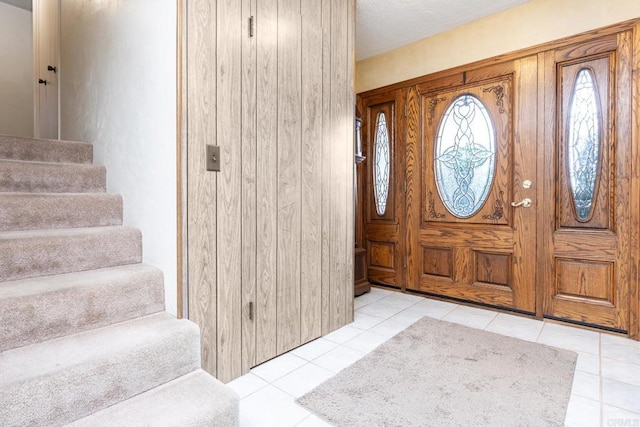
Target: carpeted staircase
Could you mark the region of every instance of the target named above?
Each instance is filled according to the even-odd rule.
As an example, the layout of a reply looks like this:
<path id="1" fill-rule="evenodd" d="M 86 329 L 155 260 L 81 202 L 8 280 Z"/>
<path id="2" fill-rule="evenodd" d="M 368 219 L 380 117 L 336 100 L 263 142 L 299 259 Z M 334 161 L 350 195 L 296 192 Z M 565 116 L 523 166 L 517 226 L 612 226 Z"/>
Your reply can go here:
<path id="1" fill-rule="evenodd" d="M 238 398 L 233 391 L 200 369 L 200 342 L 198 327 L 187 320 L 179 320 L 164 311 L 164 288 L 162 271 L 142 263 L 141 231 L 122 225 L 122 200 L 120 196 L 105 194 L 105 167 L 92 165 L 93 150 L 91 144 L 0 136 L 0 426 L 121 426 L 232 426 L 238 424 Z"/>

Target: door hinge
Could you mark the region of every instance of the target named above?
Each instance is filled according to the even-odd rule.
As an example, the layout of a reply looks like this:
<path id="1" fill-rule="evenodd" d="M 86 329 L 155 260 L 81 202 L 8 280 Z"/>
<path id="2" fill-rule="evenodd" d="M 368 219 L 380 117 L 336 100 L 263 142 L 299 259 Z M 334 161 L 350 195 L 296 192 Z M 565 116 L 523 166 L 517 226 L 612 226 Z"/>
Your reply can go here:
<path id="1" fill-rule="evenodd" d="M 249 18 L 249 24 L 248 22 L 249 28 L 249 37 L 253 37 L 254 35 L 254 18 L 255 17 L 251 16 Z"/>
<path id="2" fill-rule="evenodd" d="M 403 189 L 405 194 L 407 193 L 407 181 L 405 178 L 403 185 Z"/>
<path id="3" fill-rule="evenodd" d="M 404 255 L 403 262 L 403 268 L 406 269 L 407 267 L 407 255 Z"/>
<path id="4" fill-rule="evenodd" d="M 404 107 L 404 117 L 407 117 L 408 115 L 408 103 L 405 102 Z"/>
<path id="5" fill-rule="evenodd" d="M 254 304 L 253 302 L 249 302 L 249 320 L 253 321 L 254 315 Z"/>

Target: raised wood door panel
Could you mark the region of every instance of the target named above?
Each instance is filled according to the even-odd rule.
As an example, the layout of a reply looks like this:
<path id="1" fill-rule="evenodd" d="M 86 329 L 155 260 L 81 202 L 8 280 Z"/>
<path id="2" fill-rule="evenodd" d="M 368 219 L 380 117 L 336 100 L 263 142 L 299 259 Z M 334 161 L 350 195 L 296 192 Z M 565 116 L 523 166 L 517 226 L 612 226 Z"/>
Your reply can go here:
<path id="1" fill-rule="evenodd" d="M 545 287 L 543 310 L 545 316 L 625 331 L 629 329 L 629 285 L 633 279 L 630 275 L 630 226 L 629 183 L 631 168 L 631 34 L 625 32 L 547 53 L 545 57 L 545 100 L 548 111 L 545 142 L 545 190 L 551 202 L 543 214 L 545 241 L 549 243 L 541 253 Z"/>
<path id="2" fill-rule="evenodd" d="M 409 185 L 411 194 L 417 185 L 421 203 L 412 206 L 414 227 L 419 226 L 418 238 L 410 241 L 410 277 L 406 286 L 415 290 L 529 312 L 535 312 L 535 248 L 526 242 L 535 237 L 536 221 L 534 207 L 511 207 L 511 203 L 528 197 L 536 205 L 535 187 L 524 188 L 524 180 L 536 181 L 535 115 L 536 110 L 537 62 L 535 56 L 512 62 L 479 70 L 461 86 L 447 88 L 445 83 L 433 82 L 420 86 L 420 113 L 423 127 L 421 144 L 414 146 L 419 151 L 412 156 L 421 164 L 422 174 L 415 174 Z M 483 114 L 484 128 L 473 123 L 472 119 Z M 451 131 L 447 130 L 446 121 L 451 121 Z M 434 92 L 431 87 L 446 87 Z M 445 150 L 447 141 L 452 141 Z"/>
<path id="3" fill-rule="evenodd" d="M 363 100 L 364 112 L 363 134 L 365 163 L 364 217 L 364 239 L 367 252 L 367 267 L 369 280 L 373 282 L 403 287 L 404 283 L 404 243 L 405 217 L 404 204 L 405 190 L 404 145 L 402 117 L 404 109 L 404 91 L 395 91 L 383 95 Z"/>

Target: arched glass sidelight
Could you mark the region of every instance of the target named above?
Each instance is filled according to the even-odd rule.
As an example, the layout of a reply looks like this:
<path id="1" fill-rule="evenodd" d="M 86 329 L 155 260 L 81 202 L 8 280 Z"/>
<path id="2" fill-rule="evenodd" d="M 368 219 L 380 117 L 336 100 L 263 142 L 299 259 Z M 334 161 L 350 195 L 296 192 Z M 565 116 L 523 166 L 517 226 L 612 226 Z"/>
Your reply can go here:
<path id="1" fill-rule="evenodd" d="M 486 107 L 476 96 L 465 94 L 456 98 L 447 109 L 438 128 L 434 157 L 434 169 L 437 187 L 441 200 L 448 211 L 457 217 L 468 218 L 478 212 L 485 202 L 489 194 L 495 173 L 496 155 L 495 129 Z"/>
<path id="2" fill-rule="evenodd" d="M 377 117 L 376 121 L 374 145 L 374 162 L 373 166 L 374 182 L 374 191 L 376 211 L 379 216 L 385 215 L 389 192 L 390 168 L 390 142 L 388 129 L 385 112 L 380 112 Z"/>
<path id="3" fill-rule="evenodd" d="M 597 93 L 592 71 L 586 67 L 578 72 L 572 93 L 567 124 L 567 155 L 569 178 L 576 216 L 578 221 L 585 222 L 591 218 L 595 198 L 600 165 L 601 137 L 601 117 Z"/>

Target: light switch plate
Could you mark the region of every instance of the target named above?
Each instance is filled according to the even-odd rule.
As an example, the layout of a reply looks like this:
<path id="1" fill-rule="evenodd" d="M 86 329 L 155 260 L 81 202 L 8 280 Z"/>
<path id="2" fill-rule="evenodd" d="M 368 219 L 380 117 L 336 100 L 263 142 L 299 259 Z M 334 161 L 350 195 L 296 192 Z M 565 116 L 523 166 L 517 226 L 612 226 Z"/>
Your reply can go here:
<path id="1" fill-rule="evenodd" d="M 206 145 L 206 171 L 220 171 L 220 146 Z"/>

